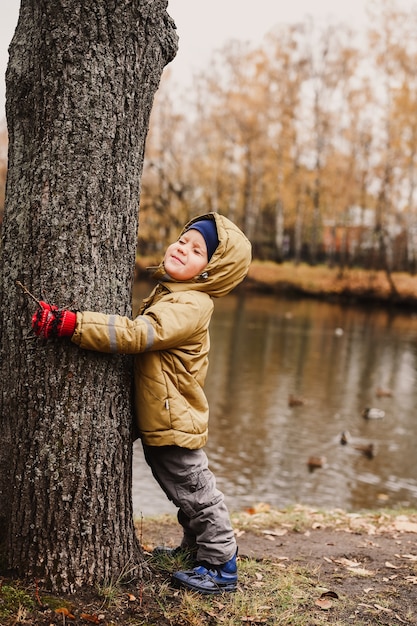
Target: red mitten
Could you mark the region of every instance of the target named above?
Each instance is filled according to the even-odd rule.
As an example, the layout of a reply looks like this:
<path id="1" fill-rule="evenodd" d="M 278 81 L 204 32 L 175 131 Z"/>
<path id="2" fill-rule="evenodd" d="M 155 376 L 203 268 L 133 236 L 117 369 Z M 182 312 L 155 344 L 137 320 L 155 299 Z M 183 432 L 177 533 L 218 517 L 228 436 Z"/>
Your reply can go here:
<path id="1" fill-rule="evenodd" d="M 43 301 L 38 302 L 40 306 L 39 308 L 32 317 L 32 328 L 36 335 L 47 338 L 47 331 L 48 327 L 53 319 L 54 319 L 52 311 L 59 310 L 55 305 L 50 305 Z"/>
<path id="2" fill-rule="evenodd" d="M 57 337 L 64 337 L 66 336 L 71 337 L 75 331 L 77 318 L 76 313 L 67 309 L 63 309 L 55 314 L 56 316 L 60 316 L 57 327 Z"/>
<path id="3" fill-rule="evenodd" d="M 74 332 L 76 324 L 76 313 L 65 309 L 60 310 L 57 306 L 40 301 L 40 307 L 32 317 L 32 328 L 37 336 L 47 339 L 57 337 L 71 336 Z"/>

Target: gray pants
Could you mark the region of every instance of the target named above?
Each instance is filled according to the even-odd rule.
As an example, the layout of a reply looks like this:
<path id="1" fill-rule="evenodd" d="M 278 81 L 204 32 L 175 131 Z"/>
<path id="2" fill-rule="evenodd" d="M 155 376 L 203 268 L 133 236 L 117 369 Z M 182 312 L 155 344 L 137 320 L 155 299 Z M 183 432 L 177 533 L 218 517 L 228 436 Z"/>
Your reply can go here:
<path id="1" fill-rule="evenodd" d="M 152 471 L 153 475 L 167 496 L 178 508 L 178 520 L 183 529 L 184 534 L 182 543 L 183 547 L 197 548 L 197 560 L 208 562 L 213 565 L 220 565 L 231 559 L 236 552 L 236 542 L 228 511 L 224 501 L 224 496 L 216 487 L 215 477 L 209 468 L 207 456 L 203 450 L 193 450 L 172 446 L 163 446 L 159 447 L 143 445 L 145 459 Z"/>

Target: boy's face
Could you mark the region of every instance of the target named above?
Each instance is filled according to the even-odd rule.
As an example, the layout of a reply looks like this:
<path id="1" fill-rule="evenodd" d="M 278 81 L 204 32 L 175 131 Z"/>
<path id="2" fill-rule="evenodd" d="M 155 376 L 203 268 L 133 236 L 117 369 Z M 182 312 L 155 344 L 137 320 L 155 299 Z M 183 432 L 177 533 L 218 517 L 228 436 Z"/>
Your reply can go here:
<path id="1" fill-rule="evenodd" d="M 194 229 L 190 229 L 183 234 L 178 240 L 167 248 L 164 258 L 164 264 L 165 270 L 172 279 L 179 281 L 186 281 L 191 279 L 200 274 L 208 262 L 207 250 L 204 238 L 200 232 Z"/>

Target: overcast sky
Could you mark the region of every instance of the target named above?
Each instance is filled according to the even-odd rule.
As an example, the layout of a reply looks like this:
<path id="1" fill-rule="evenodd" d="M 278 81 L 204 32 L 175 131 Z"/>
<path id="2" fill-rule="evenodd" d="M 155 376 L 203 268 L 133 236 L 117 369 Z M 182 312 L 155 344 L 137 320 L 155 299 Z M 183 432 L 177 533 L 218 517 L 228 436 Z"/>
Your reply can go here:
<path id="1" fill-rule="evenodd" d="M 170 67 L 175 79 L 186 85 L 196 70 L 201 69 L 207 64 L 213 51 L 219 48 L 230 39 L 239 39 L 259 44 L 265 35 L 278 23 L 302 21 L 308 14 L 318 20 L 329 19 L 340 21 L 347 21 L 357 27 L 364 23 L 367 5 L 371 2 L 380 0 L 250 0 L 168 0 L 168 11 L 176 23 L 180 40 L 179 52 Z M 17 22 L 20 0 L 0 0 L 0 119 L 4 118 L 5 84 L 5 75 L 8 59 L 8 47 Z M 400 5 L 407 6 L 416 5 L 417 0 L 396 0 Z"/>

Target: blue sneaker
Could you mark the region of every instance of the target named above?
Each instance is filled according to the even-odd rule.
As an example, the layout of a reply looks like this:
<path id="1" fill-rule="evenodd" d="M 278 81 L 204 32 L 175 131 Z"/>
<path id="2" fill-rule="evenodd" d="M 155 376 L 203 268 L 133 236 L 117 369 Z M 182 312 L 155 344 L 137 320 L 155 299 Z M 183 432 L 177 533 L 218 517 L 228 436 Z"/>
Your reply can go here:
<path id="1" fill-rule="evenodd" d="M 172 575 L 172 583 L 177 587 L 181 587 L 204 594 L 219 594 L 225 592 L 232 592 L 236 591 L 238 578 L 237 571 L 236 554 L 229 561 L 224 564 L 215 566 L 207 563 L 201 564 L 189 571 L 178 571 Z"/>

